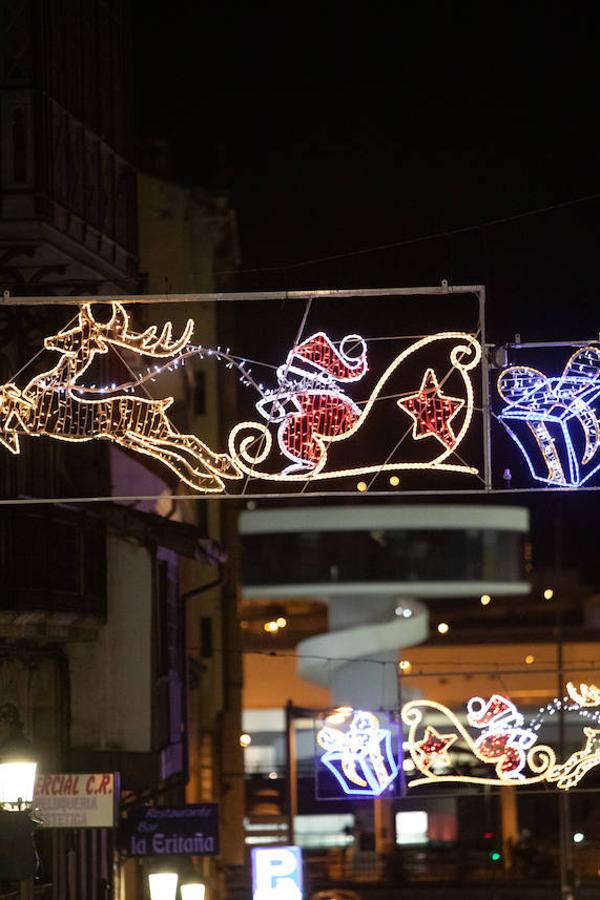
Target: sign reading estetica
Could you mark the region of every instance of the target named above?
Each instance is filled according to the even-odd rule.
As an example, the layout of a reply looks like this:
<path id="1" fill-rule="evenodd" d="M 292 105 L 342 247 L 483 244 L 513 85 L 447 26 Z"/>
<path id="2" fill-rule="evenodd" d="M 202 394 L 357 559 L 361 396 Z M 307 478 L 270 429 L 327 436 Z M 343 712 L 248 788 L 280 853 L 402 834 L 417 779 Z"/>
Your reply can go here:
<path id="1" fill-rule="evenodd" d="M 119 787 L 118 776 L 113 773 L 101 774 L 41 774 L 37 776 L 32 806 L 40 811 L 43 828 L 97 828 L 102 827 L 113 828 L 115 821 L 115 810 Z"/>
<path id="2" fill-rule="evenodd" d="M 127 817 L 122 819 L 119 826 L 119 840 L 121 848 L 131 856 L 190 855 L 214 855 L 218 853 L 218 804 L 207 803 L 176 808 L 156 807 L 139 807 L 128 811 Z"/>

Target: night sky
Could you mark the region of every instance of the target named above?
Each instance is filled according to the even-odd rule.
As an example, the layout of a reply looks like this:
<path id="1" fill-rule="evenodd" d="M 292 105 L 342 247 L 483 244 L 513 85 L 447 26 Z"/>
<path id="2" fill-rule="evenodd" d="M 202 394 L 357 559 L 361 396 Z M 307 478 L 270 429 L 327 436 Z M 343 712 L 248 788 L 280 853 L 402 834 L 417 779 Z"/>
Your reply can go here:
<path id="1" fill-rule="evenodd" d="M 600 234 L 600 155 L 598 148 L 600 14 L 588 3 L 405 3 L 351 7 L 347 4 L 236 4 L 176 3 L 169 18 L 164 7 L 134 1 L 139 147 L 147 137 L 166 137 L 171 141 L 175 177 L 191 184 L 228 188 L 238 216 L 242 261 L 237 290 L 430 285 L 448 277 L 451 284 L 484 283 L 488 289 L 488 340 L 503 342 L 519 332 L 525 340 L 594 339 L 600 329 L 597 251 Z M 584 517 L 593 514 L 597 498 L 577 498 Z M 573 518 L 571 497 L 548 500 Z M 512 219 L 520 214 L 557 206 L 552 210 Z M 507 218 L 512 221 L 482 227 L 478 225 Z"/>

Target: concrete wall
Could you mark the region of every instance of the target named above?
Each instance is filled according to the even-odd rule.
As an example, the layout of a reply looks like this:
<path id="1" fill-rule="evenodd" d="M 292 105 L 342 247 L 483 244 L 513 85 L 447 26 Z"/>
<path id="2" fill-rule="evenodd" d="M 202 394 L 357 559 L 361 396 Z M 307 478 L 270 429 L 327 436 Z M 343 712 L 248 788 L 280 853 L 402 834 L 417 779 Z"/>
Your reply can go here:
<path id="1" fill-rule="evenodd" d="M 241 726 L 241 662 L 238 651 L 236 552 L 237 532 L 229 515 L 222 515 L 221 504 L 201 498 L 192 501 L 178 500 L 170 511 L 171 518 L 190 522 L 205 530 L 207 536 L 227 546 L 226 582 L 206 592 L 203 586 L 215 580 L 216 569 L 191 560 L 182 560 L 179 575 L 180 594 L 192 593 L 185 602 L 187 638 L 186 648 L 190 674 L 187 701 L 190 778 L 186 793 L 188 802 L 219 801 L 221 805 L 222 837 L 220 858 L 223 866 L 242 864 L 244 857 L 243 830 L 244 795 L 242 750 L 239 745 Z M 232 216 L 226 197 L 145 174 L 138 175 L 138 187 L 140 270 L 146 274 L 148 293 L 214 292 L 217 288 L 216 269 L 231 269 L 233 263 L 226 258 L 235 256 L 235 237 Z M 198 436 L 215 451 L 226 450 L 221 421 L 234 380 L 224 378 L 222 363 L 193 356 L 173 372 L 162 373 L 159 386 L 163 396 L 174 396 L 175 402 L 168 412 L 177 428 Z M 228 341 L 220 330 L 216 304 L 200 303 L 136 308 L 136 327 L 172 320 L 174 334 L 180 333 L 189 316 L 196 322 L 192 343 L 210 347 Z M 208 655 L 201 653 L 201 620 L 211 622 L 213 651 Z M 200 379 L 204 380 L 205 405 L 203 413 L 195 411 L 195 392 Z M 207 859 L 203 874 L 210 880 L 211 865 Z M 178 492 L 186 494 L 190 491 L 184 484 Z M 228 289 L 220 279 L 218 289 Z"/>
<path id="2" fill-rule="evenodd" d="M 107 595 L 108 613 L 107 622 L 100 630 L 97 642 L 68 645 L 71 681 L 71 743 L 74 748 L 113 749 L 143 752 L 151 750 L 152 622 L 152 557 L 147 549 L 110 535 L 107 539 Z"/>

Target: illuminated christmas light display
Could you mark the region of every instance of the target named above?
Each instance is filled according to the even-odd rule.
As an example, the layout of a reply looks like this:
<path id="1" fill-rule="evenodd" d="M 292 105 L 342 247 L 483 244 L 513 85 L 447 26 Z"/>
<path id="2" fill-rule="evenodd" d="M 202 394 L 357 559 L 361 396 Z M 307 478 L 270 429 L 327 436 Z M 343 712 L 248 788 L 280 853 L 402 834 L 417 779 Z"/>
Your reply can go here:
<path id="1" fill-rule="evenodd" d="M 44 347 L 62 354 L 53 368 L 32 379 L 22 391 L 13 383 L 0 387 L 0 442 L 15 455 L 20 452 L 19 433 L 34 437 L 47 436 L 70 442 L 108 439 L 128 449 L 150 456 L 166 465 L 191 487 L 203 492 L 221 492 L 224 487 L 223 478 L 240 478 L 241 474 L 227 455 L 214 453 L 197 436 L 178 433 L 166 414 L 174 398 L 156 400 L 127 395 L 120 385 L 111 387 L 112 396 L 88 399 L 90 391 L 82 392 L 77 382 L 90 366 L 96 355 L 107 353 L 110 346 L 116 346 L 150 357 L 173 357 L 184 348 L 192 334 L 194 323 L 190 319 L 181 337 L 173 341 L 171 323 L 167 323 L 159 336 L 154 325 L 142 333 L 130 332 L 128 315 L 121 304 L 113 303 L 111 320 L 103 325 L 93 318 L 89 304 L 84 305 L 79 312 L 77 324 L 45 339 Z"/>
<path id="2" fill-rule="evenodd" d="M 392 785 L 400 772 L 393 745 L 393 735 L 391 729 L 381 727 L 379 718 L 372 712 L 344 708 L 327 717 L 323 726 L 317 733 L 317 743 L 325 752 L 320 758 L 320 762 L 332 773 L 346 795 L 350 796 L 377 797 Z"/>
<path id="3" fill-rule="evenodd" d="M 76 321 L 44 340 L 44 349 L 61 354 L 56 364 L 21 387 L 12 381 L 0 386 L 0 443 L 13 454 L 20 454 L 20 437 L 47 437 L 70 442 L 109 440 L 128 450 L 149 456 L 166 466 L 191 488 L 201 493 L 221 493 L 244 478 L 289 483 L 377 474 L 392 470 L 432 470 L 477 475 L 478 469 L 452 457 L 469 429 L 473 414 L 473 389 L 470 373 L 481 359 L 481 347 L 472 335 L 461 332 L 445 332 L 417 340 L 393 359 L 371 389 L 366 400 L 351 399 L 345 391 L 360 382 L 369 373 L 367 341 L 353 333 L 336 342 L 323 332 L 317 332 L 294 346 L 277 370 L 277 388 L 266 388 L 255 380 L 245 359 L 233 355 L 230 350 L 190 344 L 195 324 L 189 319 L 180 337 L 174 339 L 172 323 L 167 323 L 160 332 L 154 325 L 141 332 L 132 330 L 128 313 L 121 303 L 112 302 L 109 322 L 97 322 L 88 303 L 81 305 Z M 255 406 L 263 422 L 244 421 L 234 426 L 228 438 L 228 452 L 215 452 L 196 435 L 179 433 L 167 414 L 174 399 L 140 396 L 138 391 L 191 358 L 212 358 L 237 371 L 241 383 L 259 393 Z M 414 419 L 413 439 L 432 437 L 442 444 L 441 451 L 426 461 L 389 459 L 382 463 L 366 460 L 364 465 L 336 468 L 328 465 L 331 445 L 356 435 L 379 400 L 391 400 L 398 414 L 398 432 L 404 432 L 403 414 Z M 432 368 L 425 369 L 418 393 L 387 394 L 384 390 L 389 380 L 413 354 L 433 347 L 447 354 L 449 369 L 441 382 Z M 130 368 L 131 379 L 101 386 L 84 382 L 96 357 L 121 348 L 136 358 L 157 360 L 138 374 Z M 464 397 L 449 396 L 442 388 L 449 375 L 457 375 L 464 388 Z M 261 469 L 273 450 L 273 472 Z"/>
<path id="4" fill-rule="evenodd" d="M 588 482 L 599 470 L 600 425 L 598 420 L 597 403 L 600 393 L 600 348 L 588 346 L 577 350 L 570 358 L 560 376 L 548 377 L 537 369 L 526 366 L 512 366 L 502 371 L 498 380 L 498 391 L 505 404 L 498 416 L 510 436 L 519 448 L 534 479 L 550 486 L 576 488 Z M 521 433 L 519 423 L 525 423 L 529 436 Z"/>
<path id="5" fill-rule="evenodd" d="M 409 413 L 414 419 L 413 438 L 417 440 L 433 436 L 449 449 L 453 449 L 456 444 L 456 436 L 453 431 L 450 422 L 464 406 L 464 401 L 458 398 L 446 396 L 443 392 L 433 369 L 427 369 L 420 388 L 418 392 L 398 401 L 398 405 Z"/>
<path id="6" fill-rule="evenodd" d="M 578 689 L 573 682 L 567 682 L 566 689 L 569 697 L 577 704 L 583 707 L 593 707 L 600 706 L 600 688 L 593 684 L 581 683 Z"/>
<path id="7" fill-rule="evenodd" d="M 523 727 L 524 718 L 511 701 L 500 695 L 496 694 L 488 701 L 476 696 L 469 701 L 467 719 L 469 725 L 480 730 L 482 734 L 475 740 L 475 747 L 480 758 L 497 763 L 496 770 L 500 778 L 518 778 L 526 763 L 526 752 L 537 742 L 537 733 Z"/>
<path id="8" fill-rule="evenodd" d="M 317 468 L 321 460 L 326 454 L 326 445 L 331 442 L 341 440 L 349 435 L 360 417 L 360 408 L 342 392 L 338 383 L 359 381 L 368 370 L 366 345 L 363 339 L 356 335 L 345 336 L 338 350 L 325 333 L 316 333 L 289 352 L 286 363 L 277 369 L 279 388 L 276 392 L 267 394 L 257 405 L 257 410 L 270 422 L 279 422 L 278 442 L 281 453 L 294 463 L 283 470 L 282 475 L 298 471 L 303 472 Z M 352 357 L 346 347 L 359 348 L 358 356 Z"/>
<path id="9" fill-rule="evenodd" d="M 541 707 L 538 714 L 528 722 L 512 701 L 502 695 L 494 694 L 488 700 L 476 696 L 467 703 L 466 716 L 467 726 L 479 732 L 475 737 L 451 709 L 435 701 L 422 699 L 410 701 L 403 707 L 402 718 L 408 729 L 407 745 L 416 770 L 421 774 L 407 783 L 409 788 L 435 781 L 505 786 L 546 782 L 565 790 L 572 788 L 593 768 L 600 765 L 600 690 L 594 685 L 581 684 L 578 689 L 571 681 L 567 686 L 567 695 Z M 583 747 L 558 763 L 553 747 L 537 743 L 538 733 L 546 720 L 561 711 L 581 716 Z M 469 756 L 479 763 L 493 767 L 491 774 L 473 775 L 464 773 L 465 761 Z M 427 712 L 443 716 L 447 723 L 442 733 L 424 721 Z M 595 712 L 590 712 L 588 707 L 595 707 Z"/>
<path id="10" fill-rule="evenodd" d="M 579 782 L 589 770 L 600 764 L 600 729 L 594 729 L 590 727 L 584 727 L 583 732 L 586 737 L 586 743 L 582 749 L 571 754 L 565 762 L 554 767 L 547 777 L 548 782 L 556 782 L 557 787 L 564 790 L 568 790 L 578 784 Z"/>
<path id="11" fill-rule="evenodd" d="M 280 471 L 267 473 L 259 469 L 274 449 L 270 429 L 262 423 L 246 421 L 235 426 L 230 433 L 228 447 L 230 455 L 236 466 L 249 476 L 274 481 L 286 482 L 350 477 L 396 470 L 436 470 L 477 474 L 478 470 L 461 462 L 446 462 L 466 435 L 473 417 L 473 387 L 469 373 L 481 360 L 481 347 L 472 335 L 461 332 L 443 332 L 418 340 L 397 356 L 382 374 L 364 403 L 359 404 L 347 398 L 342 383 L 358 382 L 368 372 L 366 342 L 358 335 L 345 336 L 337 350 L 325 334 L 318 332 L 290 351 L 285 364 L 277 369 L 278 388 L 266 394 L 257 404 L 257 410 L 270 424 L 278 423 L 277 441 L 280 451 L 293 464 Z M 419 351 L 444 341 L 453 342 L 449 354 L 450 370 L 461 376 L 465 391 L 465 400 L 444 395 L 432 369 L 426 370 L 419 393 L 396 400 L 396 405 L 415 419 L 414 437 L 434 436 L 443 444 L 443 451 L 427 462 L 400 461 L 332 470 L 327 468 L 328 451 L 332 443 L 350 438 L 363 426 L 389 379 L 410 356 Z M 417 418 L 417 398 L 421 398 L 428 430 L 421 435 Z M 462 410 L 462 424 L 455 435 L 449 421 Z M 415 401 L 414 409 L 404 406 L 412 397 Z"/>
<path id="12" fill-rule="evenodd" d="M 457 735 L 440 735 L 433 726 L 428 726 L 425 730 L 425 737 L 420 741 L 415 743 L 414 748 L 416 752 L 420 757 L 424 768 L 428 768 L 434 761 L 443 765 L 451 766 L 450 759 L 448 755 L 448 750 L 457 739 Z"/>

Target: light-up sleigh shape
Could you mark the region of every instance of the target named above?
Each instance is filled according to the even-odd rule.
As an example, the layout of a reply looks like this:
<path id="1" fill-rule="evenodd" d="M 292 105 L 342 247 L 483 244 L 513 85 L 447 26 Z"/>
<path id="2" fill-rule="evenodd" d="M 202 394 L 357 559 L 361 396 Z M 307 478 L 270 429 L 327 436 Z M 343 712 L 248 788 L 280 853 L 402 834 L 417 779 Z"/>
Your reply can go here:
<path id="1" fill-rule="evenodd" d="M 44 340 L 44 349 L 60 356 L 54 366 L 22 385 L 11 382 L 0 386 L 0 443 L 14 455 L 20 453 L 20 437 L 47 437 L 70 442 L 109 440 L 130 451 L 148 456 L 170 469 L 193 490 L 204 493 L 223 493 L 227 484 L 251 479 L 292 483 L 409 469 L 477 474 L 477 469 L 454 455 L 470 427 L 474 408 L 471 372 L 481 358 L 481 347 L 474 337 L 462 332 L 439 333 L 417 341 L 394 358 L 361 400 L 349 394 L 368 373 L 367 342 L 353 333 L 336 342 L 320 331 L 294 346 L 276 372 L 278 386 L 266 390 L 251 377 L 243 359 L 221 349 L 190 344 L 195 324 L 190 319 L 180 336 L 173 338 L 172 323 L 135 332 L 123 304 L 112 301 L 108 321 L 97 321 L 88 302 L 81 306 L 74 322 Z M 263 421 L 237 423 L 228 437 L 228 453 L 217 453 L 196 435 L 178 432 L 167 412 L 174 399 L 139 395 L 149 377 L 159 384 L 162 372 L 192 357 L 207 358 L 237 369 L 243 383 L 258 392 L 255 408 Z M 161 360 L 147 375 L 132 373 L 132 380 L 97 388 L 84 380 L 97 356 L 113 352 L 119 356 L 119 348 L 145 360 Z M 351 449 L 349 460 L 342 464 L 329 461 L 336 443 L 351 440 L 370 418 L 376 403 L 379 420 L 398 447 L 406 440 L 400 452 L 388 455 L 371 451 L 368 430 Z M 400 454 L 411 444 L 419 444 L 416 458 Z M 433 369 L 429 347 L 433 349 L 440 371 Z"/>
<path id="2" fill-rule="evenodd" d="M 471 372 L 481 359 L 481 348 L 474 336 L 461 332 L 447 332 L 432 335 L 417 341 L 393 359 L 374 385 L 365 401 L 359 402 L 346 393 L 367 375 L 368 369 L 366 342 L 358 335 L 347 335 L 336 345 L 324 332 L 317 332 L 289 352 L 285 363 L 277 369 L 278 386 L 266 394 L 255 406 L 266 422 L 242 422 L 233 428 L 229 437 L 228 450 L 237 467 L 250 477 L 281 482 L 330 479 L 401 470 L 434 470 L 477 474 L 477 469 L 452 457 L 469 429 L 473 414 L 473 391 Z M 399 439 L 412 419 L 412 438 L 416 441 L 428 439 L 430 453 L 427 461 L 394 460 L 365 461 L 351 467 L 336 468 L 328 459 L 334 445 L 352 438 L 364 426 L 378 401 L 390 402 L 389 431 Z M 389 386 L 394 375 L 401 376 L 401 366 L 417 352 L 435 348 L 439 350 L 448 344 L 446 370 L 438 377 L 433 368 L 425 366 L 412 391 Z M 449 372 L 460 376 L 463 396 L 455 397 L 446 391 L 444 384 Z M 276 468 L 282 456 L 286 462 L 283 468 Z M 272 429 L 277 435 L 274 445 Z"/>
<path id="3" fill-rule="evenodd" d="M 600 765 L 600 726 L 600 711 L 600 692 L 595 685 L 580 684 L 579 690 L 569 682 L 565 697 L 554 699 L 527 721 L 512 701 L 503 695 L 495 694 L 488 699 L 474 697 L 467 704 L 467 728 L 451 709 L 433 700 L 412 700 L 403 707 L 402 718 L 408 729 L 407 745 L 416 771 L 407 786 L 413 787 L 431 782 L 460 782 L 501 786 L 519 785 L 547 782 L 562 790 L 568 790 L 577 785 L 588 772 Z M 560 711 L 571 718 L 579 718 L 583 746 L 560 763 L 552 746 L 538 742 L 538 737 L 544 735 L 544 724 Z M 435 714 L 437 727 L 433 727 L 426 719 Z"/>

